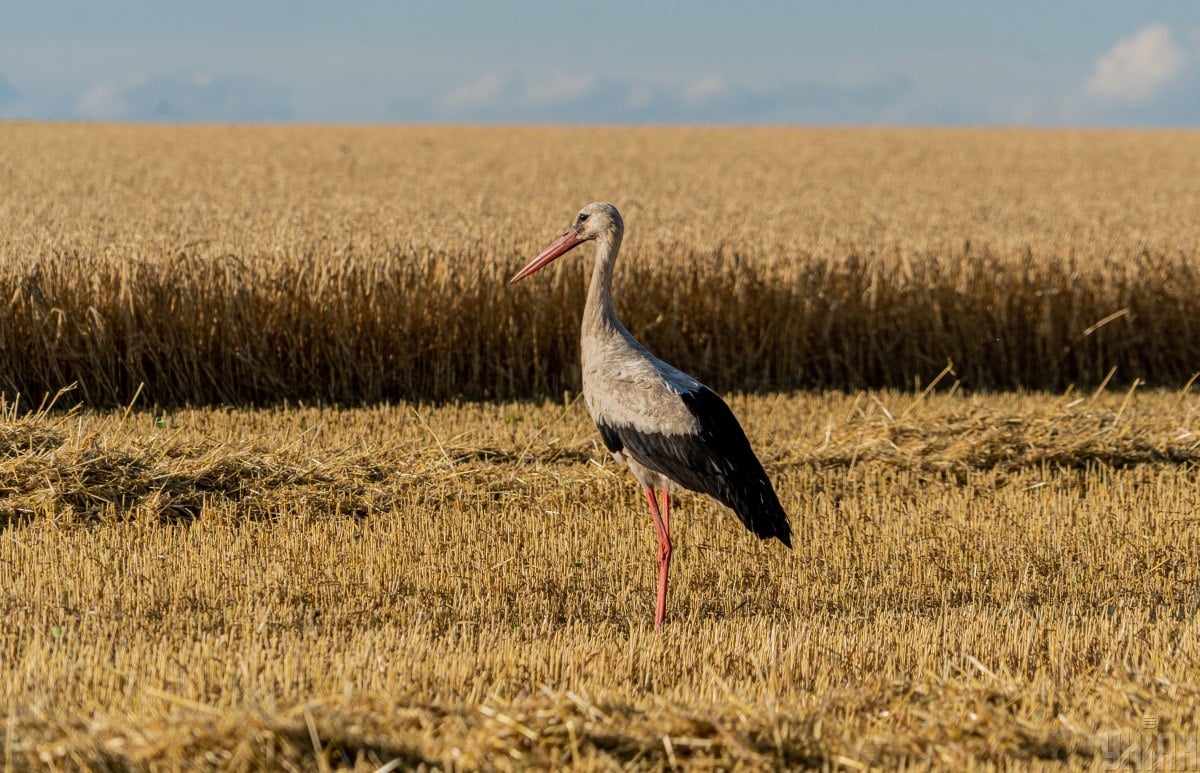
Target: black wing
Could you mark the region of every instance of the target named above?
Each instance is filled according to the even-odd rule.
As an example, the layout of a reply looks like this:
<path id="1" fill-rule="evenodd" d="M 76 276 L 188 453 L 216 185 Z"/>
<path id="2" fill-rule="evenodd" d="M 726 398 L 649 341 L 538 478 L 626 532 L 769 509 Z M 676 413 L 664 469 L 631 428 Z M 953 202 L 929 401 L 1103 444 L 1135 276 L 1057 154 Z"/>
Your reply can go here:
<path id="1" fill-rule="evenodd" d="M 688 489 L 710 495 L 734 511 L 748 529 L 762 539 L 775 537 L 791 548 L 791 529 L 787 517 L 768 478 L 735 416 L 722 399 L 705 386 L 680 396 L 700 424 L 700 432 L 681 434 L 648 433 L 624 426 L 599 426 L 605 444 L 612 452 L 623 451 L 644 466 L 661 474 Z"/>

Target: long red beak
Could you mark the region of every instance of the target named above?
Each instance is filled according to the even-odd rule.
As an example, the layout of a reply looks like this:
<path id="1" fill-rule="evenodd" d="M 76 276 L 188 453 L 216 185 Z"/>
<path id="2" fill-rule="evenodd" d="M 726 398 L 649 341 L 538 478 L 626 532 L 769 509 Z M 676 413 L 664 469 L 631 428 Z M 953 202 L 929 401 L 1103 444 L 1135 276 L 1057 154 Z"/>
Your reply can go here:
<path id="1" fill-rule="evenodd" d="M 559 235 L 548 247 L 511 278 L 509 284 L 514 283 L 536 272 L 583 242 L 572 228 Z"/>

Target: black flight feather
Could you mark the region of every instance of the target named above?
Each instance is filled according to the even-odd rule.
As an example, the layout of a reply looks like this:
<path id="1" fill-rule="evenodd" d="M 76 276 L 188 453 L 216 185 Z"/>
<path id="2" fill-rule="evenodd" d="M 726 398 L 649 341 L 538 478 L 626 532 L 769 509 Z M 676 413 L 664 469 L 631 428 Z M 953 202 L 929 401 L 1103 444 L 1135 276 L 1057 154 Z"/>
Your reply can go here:
<path id="1" fill-rule="evenodd" d="M 746 527 L 761 539 L 776 538 L 791 548 L 791 527 L 771 483 L 736 418 L 722 399 L 705 386 L 680 396 L 700 424 L 699 432 L 676 434 L 643 432 L 628 426 L 597 424 L 605 444 L 613 453 L 622 451 L 642 465 L 663 475 L 685 488 L 709 495 L 734 511 Z"/>

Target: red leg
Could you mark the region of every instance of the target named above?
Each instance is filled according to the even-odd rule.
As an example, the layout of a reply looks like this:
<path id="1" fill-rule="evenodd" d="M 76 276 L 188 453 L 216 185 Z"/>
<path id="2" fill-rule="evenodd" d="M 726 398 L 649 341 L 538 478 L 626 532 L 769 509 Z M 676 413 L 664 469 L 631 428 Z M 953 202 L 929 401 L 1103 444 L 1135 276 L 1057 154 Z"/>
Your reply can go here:
<path id="1" fill-rule="evenodd" d="M 670 558 L 672 550 L 667 526 L 660 514 L 655 494 L 652 489 L 647 489 L 646 494 L 658 540 L 658 552 L 659 574 L 655 619 L 656 630 L 660 632 L 665 615 Z"/>
<path id="2" fill-rule="evenodd" d="M 664 487 L 662 491 L 662 518 L 665 531 L 669 541 L 670 535 L 670 490 Z"/>

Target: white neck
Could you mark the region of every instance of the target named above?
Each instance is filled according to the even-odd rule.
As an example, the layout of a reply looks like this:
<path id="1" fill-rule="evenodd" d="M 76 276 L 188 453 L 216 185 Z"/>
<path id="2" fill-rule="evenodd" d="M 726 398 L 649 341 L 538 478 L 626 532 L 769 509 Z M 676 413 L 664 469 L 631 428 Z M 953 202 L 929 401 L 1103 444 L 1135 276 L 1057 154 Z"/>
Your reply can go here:
<path id="1" fill-rule="evenodd" d="M 597 241 L 596 256 L 582 321 L 583 332 L 586 337 L 590 331 L 594 334 L 623 327 L 616 316 L 612 288 L 613 271 L 623 236 L 619 231 L 610 236 Z"/>

